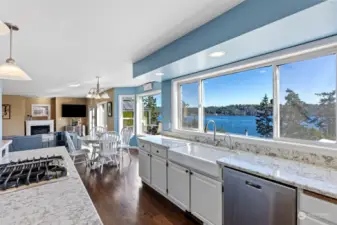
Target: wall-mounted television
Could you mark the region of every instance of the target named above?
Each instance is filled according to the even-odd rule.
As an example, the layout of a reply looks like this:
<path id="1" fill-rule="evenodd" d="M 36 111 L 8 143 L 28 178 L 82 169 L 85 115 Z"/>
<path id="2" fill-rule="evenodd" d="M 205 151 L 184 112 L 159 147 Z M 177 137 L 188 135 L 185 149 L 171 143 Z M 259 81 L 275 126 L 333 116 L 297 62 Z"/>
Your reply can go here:
<path id="1" fill-rule="evenodd" d="M 67 104 L 63 104 L 62 107 L 62 117 L 86 117 L 86 105 Z"/>

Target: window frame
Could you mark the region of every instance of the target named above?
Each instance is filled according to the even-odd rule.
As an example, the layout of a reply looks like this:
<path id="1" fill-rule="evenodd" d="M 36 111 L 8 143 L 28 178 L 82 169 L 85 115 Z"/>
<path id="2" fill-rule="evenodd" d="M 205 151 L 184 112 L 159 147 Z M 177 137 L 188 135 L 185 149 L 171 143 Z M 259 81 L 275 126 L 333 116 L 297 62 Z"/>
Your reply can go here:
<path id="1" fill-rule="evenodd" d="M 139 94 L 136 95 L 136 127 L 137 135 L 145 135 L 143 136 L 151 135 L 142 132 L 142 122 L 143 114 L 142 105 L 143 103 L 142 98 L 147 96 L 151 96 L 161 94 L 161 90 L 153 90 L 151 91 L 150 91 Z"/>
<path id="2" fill-rule="evenodd" d="M 118 129 L 120 133 L 123 128 L 124 120 L 128 120 L 133 119 L 133 124 L 134 124 L 133 128 L 133 132 L 135 132 L 136 126 L 135 120 L 136 121 L 135 115 L 136 117 L 136 96 L 133 94 L 130 95 L 119 95 L 118 98 L 118 105 L 119 103 L 118 112 L 119 116 L 118 127 Z M 123 102 L 123 98 L 134 98 L 134 110 L 133 117 L 131 118 L 124 118 L 123 115 L 123 108 L 122 104 Z"/>
<path id="3" fill-rule="evenodd" d="M 324 143 L 310 140 L 286 138 L 280 136 L 280 97 L 280 72 L 279 67 L 285 64 L 308 60 L 330 55 L 335 55 L 336 59 L 336 69 L 337 67 L 337 36 L 305 44 L 265 55 L 256 57 L 216 68 L 188 75 L 181 78 L 172 79 L 172 112 L 172 132 L 182 132 L 203 133 L 203 122 L 204 118 L 203 109 L 203 80 L 216 77 L 231 75 L 239 72 L 243 72 L 264 67 L 272 67 L 273 97 L 273 137 L 271 140 L 294 143 L 306 144 L 333 147 L 337 147 L 337 135 L 334 143 Z M 192 83 L 194 82 L 199 82 L 199 125 L 198 130 L 182 129 L 181 124 L 181 90 L 180 88 L 182 84 Z M 264 138 L 248 136 L 251 139 L 264 140 Z M 232 136 L 236 136 L 241 138 L 246 136 L 237 134 L 231 134 Z M 336 104 L 336 116 L 337 118 L 337 102 Z M 337 80 L 337 68 L 336 70 L 336 82 Z M 337 132 L 337 121 L 336 123 L 336 134 Z M 336 83 L 336 91 L 337 89 L 337 81 Z M 220 135 L 224 134 L 218 133 Z"/>

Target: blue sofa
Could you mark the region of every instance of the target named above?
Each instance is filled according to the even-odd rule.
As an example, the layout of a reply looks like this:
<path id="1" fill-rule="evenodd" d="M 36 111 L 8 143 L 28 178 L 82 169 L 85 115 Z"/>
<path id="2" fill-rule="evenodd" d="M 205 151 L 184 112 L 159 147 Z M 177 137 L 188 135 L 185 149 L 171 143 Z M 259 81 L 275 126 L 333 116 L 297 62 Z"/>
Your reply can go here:
<path id="1" fill-rule="evenodd" d="M 2 139 L 5 140 L 12 140 L 12 144 L 8 147 L 10 152 L 17 151 L 31 150 L 35 149 L 51 147 L 60 146 L 66 146 L 66 140 L 64 132 L 55 132 L 54 135 L 54 140 L 48 141 L 44 141 L 43 143 L 42 136 L 42 135 L 20 136 L 3 136 Z M 78 139 L 76 134 L 71 134 L 74 144 L 76 148 L 80 148 L 81 146 L 81 141 Z"/>

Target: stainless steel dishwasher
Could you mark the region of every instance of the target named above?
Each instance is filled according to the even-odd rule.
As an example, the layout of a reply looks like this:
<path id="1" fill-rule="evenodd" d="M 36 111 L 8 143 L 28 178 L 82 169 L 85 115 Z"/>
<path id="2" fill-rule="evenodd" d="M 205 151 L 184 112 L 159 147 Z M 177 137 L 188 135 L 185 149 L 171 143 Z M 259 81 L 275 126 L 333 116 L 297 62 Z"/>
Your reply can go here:
<path id="1" fill-rule="evenodd" d="M 224 186 L 223 203 L 223 213 L 224 225 L 296 225 L 297 206 L 296 203 L 296 189 L 291 187 L 260 178 L 252 175 L 228 168 L 224 168 L 223 171 Z"/>

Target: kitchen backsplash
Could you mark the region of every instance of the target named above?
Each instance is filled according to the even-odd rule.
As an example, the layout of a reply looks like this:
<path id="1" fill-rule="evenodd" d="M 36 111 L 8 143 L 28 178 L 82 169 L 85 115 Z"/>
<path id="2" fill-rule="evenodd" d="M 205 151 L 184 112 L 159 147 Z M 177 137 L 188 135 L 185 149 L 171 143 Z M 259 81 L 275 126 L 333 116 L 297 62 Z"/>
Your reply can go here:
<path id="1" fill-rule="evenodd" d="M 320 166 L 331 167 L 337 169 L 337 157 L 335 153 L 330 155 L 323 153 L 308 152 L 297 150 L 295 145 L 293 149 L 288 147 L 286 148 L 277 145 L 279 144 L 274 144 L 271 147 L 270 144 L 256 143 L 251 143 L 247 140 L 232 137 L 232 144 L 235 150 L 239 150 L 274 157 L 279 157 L 284 159 L 293 160 L 297 161 L 316 165 Z M 208 144 L 213 144 L 213 137 L 209 136 L 188 133 L 186 132 L 180 132 L 178 133 L 165 131 L 161 134 L 166 136 Z M 228 147 L 228 144 L 224 140 L 224 136 L 217 136 L 216 139 L 218 142 L 218 146 L 224 147 Z"/>

